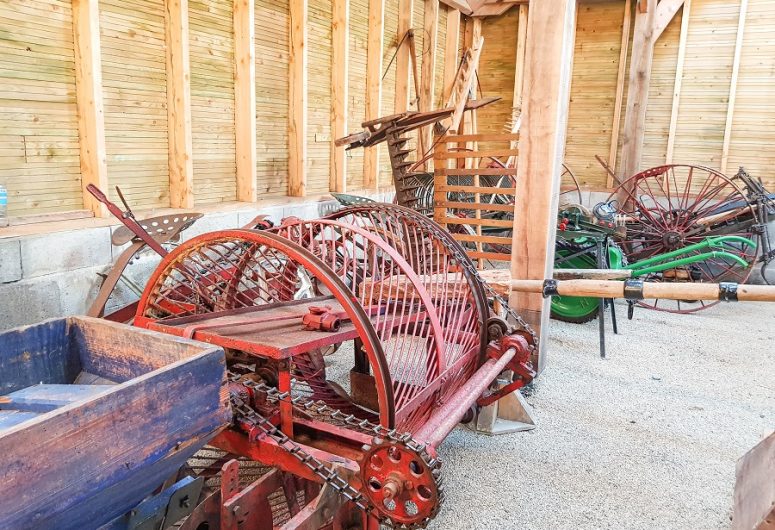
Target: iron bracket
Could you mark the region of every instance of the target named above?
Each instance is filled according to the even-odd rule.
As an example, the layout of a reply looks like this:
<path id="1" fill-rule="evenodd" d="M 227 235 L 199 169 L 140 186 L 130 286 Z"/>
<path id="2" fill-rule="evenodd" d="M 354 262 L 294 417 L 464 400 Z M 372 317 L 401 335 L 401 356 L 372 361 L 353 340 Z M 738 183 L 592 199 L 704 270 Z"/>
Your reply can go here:
<path id="1" fill-rule="evenodd" d="M 553 279 L 545 279 L 543 285 L 542 294 L 545 299 L 549 297 L 558 295 L 558 281 Z"/>
<path id="2" fill-rule="evenodd" d="M 643 287 L 644 289 L 644 281 L 639 279 L 628 279 L 624 281 L 624 298 L 629 301 L 640 300 L 644 299 Z"/>
<path id="3" fill-rule="evenodd" d="M 738 302 L 738 284 L 733 282 L 720 282 L 719 285 L 719 300 L 727 302 Z"/>

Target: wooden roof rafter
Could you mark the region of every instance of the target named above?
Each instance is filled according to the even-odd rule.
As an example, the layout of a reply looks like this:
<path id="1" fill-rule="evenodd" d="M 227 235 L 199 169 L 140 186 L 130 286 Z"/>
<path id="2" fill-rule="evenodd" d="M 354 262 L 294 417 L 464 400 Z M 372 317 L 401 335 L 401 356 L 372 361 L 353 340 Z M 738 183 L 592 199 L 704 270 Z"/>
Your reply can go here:
<path id="1" fill-rule="evenodd" d="M 472 10 L 469 1 L 465 0 L 440 0 L 441 2 L 450 7 L 457 10 L 466 15 L 472 15 Z"/>
<path id="2" fill-rule="evenodd" d="M 510 9 L 515 6 L 524 4 L 525 5 L 529 4 L 529 0 L 470 0 L 469 3 L 471 6 L 472 11 L 471 16 L 477 17 L 496 16 L 500 16 Z"/>

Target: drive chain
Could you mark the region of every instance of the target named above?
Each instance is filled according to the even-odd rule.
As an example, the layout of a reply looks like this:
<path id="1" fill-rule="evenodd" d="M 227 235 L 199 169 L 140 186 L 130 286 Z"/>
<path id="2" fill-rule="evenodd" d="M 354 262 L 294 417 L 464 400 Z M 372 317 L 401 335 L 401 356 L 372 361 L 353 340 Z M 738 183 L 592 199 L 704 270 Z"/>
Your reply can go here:
<path id="1" fill-rule="evenodd" d="M 281 448 L 297 459 L 341 495 L 360 509 L 379 520 L 381 524 L 402 530 L 412 530 L 425 527 L 438 512 L 443 500 L 443 490 L 441 472 L 441 460 L 437 457 L 432 457 L 425 444 L 412 439 L 411 434 L 399 432 L 395 429 L 390 429 L 333 408 L 321 401 L 317 401 L 300 396 L 291 397 L 289 392 L 281 392 L 276 388 L 263 383 L 241 378 L 241 374 L 229 372 L 229 380 L 238 383 L 255 391 L 265 393 L 269 401 L 289 401 L 300 411 L 330 418 L 356 431 L 403 446 L 420 457 L 431 472 L 438 491 L 438 500 L 431 515 L 413 524 L 404 524 L 396 523 L 374 506 L 368 497 L 351 485 L 346 477 L 336 471 L 333 467 L 308 453 L 303 447 L 295 442 L 264 416 L 239 397 L 232 393 L 231 400 L 235 421 L 256 427 L 268 437 L 275 441 Z"/>

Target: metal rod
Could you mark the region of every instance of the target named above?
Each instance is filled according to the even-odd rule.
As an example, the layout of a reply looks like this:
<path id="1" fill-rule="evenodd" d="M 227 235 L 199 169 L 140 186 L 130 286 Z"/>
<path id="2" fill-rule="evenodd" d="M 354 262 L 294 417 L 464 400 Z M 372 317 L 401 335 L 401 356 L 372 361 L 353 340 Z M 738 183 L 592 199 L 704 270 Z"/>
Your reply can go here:
<path id="1" fill-rule="evenodd" d="M 516 354 L 516 349 L 510 347 L 498 360 L 488 359 L 469 380 L 465 382 L 447 402 L 437 410 L 414 436 L 417 440 L 424 441 L 434 448 L 440 444 L 462 419 L 465 414 L 475 403 L 478 398 L 497 377 Z"/>

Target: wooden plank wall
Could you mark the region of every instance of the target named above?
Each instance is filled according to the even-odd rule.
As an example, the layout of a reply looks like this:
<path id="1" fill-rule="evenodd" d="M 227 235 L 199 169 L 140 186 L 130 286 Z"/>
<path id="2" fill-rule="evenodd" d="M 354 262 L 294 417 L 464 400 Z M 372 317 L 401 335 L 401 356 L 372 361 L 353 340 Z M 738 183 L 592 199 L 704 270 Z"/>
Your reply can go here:
<path id="1" fill-rule="evenodd" d="M 436 55 L 434 77 L 434 92 L 433 94 L 434 108 L 440 108 L 445 104 L 442 100 L 442 96 L 444 80 L 444 59 L 446 51 L 447 18 L 450 8 L 443 4 L 440 4 L 438 16 L 438 25 L 436 45 Z"/>
<path id="2" fill-rule="evenodd" d="M 331 124 L 330 110 L 331 106 L 331 54 L 332 50 L 331 31 L 332 10 L 330 0 L 309 0 L 308 15 L 308 62 L 309 66 L 308 77 L 308 143 L 307 194 L 321 194 L 329 191 Z"/>
<path id="3" fill-rule="evenodd" d="M 491 20 L 485 19 L 483 26 L 484 45 L 479 62 L 479 83 L 481 87 L 481 97 L 500 96 L 501 100 L 477 110 L 477 131 L 482 134 L 498 134 L 506 132 L 505 127 L 511 122 L 512 110 L 514 106 L 513 97 L 515 72 L 519 9 L 512 9 L 504 15 Z M 492 144 L 492 148 L 500 147 Z"/>
<path id="4" fill-rule="evenodd" d="M 105 115 L 105 131 L 108 173 L 111 187 L 108 191 L 113 200 L 117 200 L 113 186 L 118 185 L 131 205 L 138 208 L 165 206 L 169 205 L 168 132 L 167 87 L 165 50 L 165 14 L 163 1 L 155 0 L 101 0 L 100 5 L 101 50 Z"/>
<path id="5" fill-rule="evenodd" d="M 708 167 L 720 168 L 721 157 L 725 126 L 740 5 L 740 0 L 733 2 L 713 2 L 693 1 L 691 6 L 679 106 L 673 160 L 677 162 L 695 161 Z M 673 29 L 680 26 L 680 20 L 672 22 Z"/>
<path id="6" fill-rule="evenodd" d="M 16 0 L 0 5 L 0 141 L 0 183 L 9 188 L 11 216 L 76 211 L 85 216 L 81 177 L 81 146 L 79 141 L 72 0 Z M 140 210 L 170 206 L 170 132 L 177 122 L 176 113 L 169 113 L 167 49 L 165 0 L 97 0 L 98 18 L 90 22 L 99 38 L 90 44 L 101 61 L 102 78 L 91 85 L 104 99 L 104 132 L 107 169 L 107 192 L 116 201 L 113 185 L 119 185 L 132 206 Z M 188 0 L 188 31 L 176 38 L 189 50 L 190 78 L 179 83 L 190 91 L 190 117 L 191 145 L 182 144 L 193 165 L 193 201 L 197 205 L 236 201 L 235 50 L 233 2 L 221 0 Z M 289 42 L 289 0 L 255 0 L 256 134 L 256 187 L 259 198 L 286 196 L 288 192 Z M 324 0 L 308 0 L 307 144 L 306 189 L 311 196 L 329 192 L 332 132 L 331 127 L 331 3 Z M 368 0 L 350 1 L 347 132 L 359 131 L 364 118 L 368 17 Z M 412 10 L 419 74 L 424 58 L 436 53 L 434 103 L 440 104 L 446 38 L 446 7 L 441 5 L 435 50 L 425 49 L 424 15 L 426 0 L 414 0 Z M 399 0 L 385 0 L 383 64 L 387 71 L 382 84 L 381 114 L 394 113 L 396 67 L 386 68 L 396 50 Z M 363 188 L 363 150 L 348 151 L 347 189 L 356 192 Z M 388 187 L 392 181 L 387 150 L 381 150 L 379 184 Z M 414 100 L 414 82 L 409 83 Z"/>
<path id="7" fill-rule="evenodd" d="M 8 189 L 9 215 L 77 209 L 82 209 L 77 111 L 76 107 L 72 13 L 70 0 L 31 0 L 23 2 L 4 2 L 0 12 L 0 183 Z"/>
<path id="8" fill-rule="evenodd" d="M 775 13 L 771 0 L 749 0 L 743 44 L 732 128 L 728 173 L 734 173 L 738 166 L 744 165 L 751 174 L 761 177 L 770 183 L 771 189 L 775 187 L 775 151 L 771 146 L 775 145 L 775 83 L 773 77 L 775 73 Z"/>
<path id="9" fill-rule="evenodd" d="M 622 26 L 624 15 L 624 2 L 597 1 L 581 3 L 577 13 L 577 27 L 568 121 L 565 162 L 572 170 L 583 187 L 604 187 L 608 175 L 593 157 L 596 153 L 606 158 L 610 150 L 621 42 Z"/>
<path id="10" fill-rule="evenodd" d="M 394 57 L 401 36 L 397 35 L 398 23 L 399 0 L 385 0 L 383 51 L 383 70 L 384 78 L 382 82 L 382 93 L 380 107 L 382 116 L 395 114 L 396 73 L 397 69 Z M 383 147 L 380 151 L 379 156 L 377 181 L 381 187 L 392 184 L 392 172 L 387 148 Z M 393 58 L 392 64 L 388 66 Z"/>
<path id="11" fill-rule="evenodd" d="M 349 38 L 348 103 L 347 132 L 359 131 L 365 118 L 366 72 L 368 28 L 368 0 L 351 0 L 350 5 Z M 347 151 L 347 182 L 348 190 L 355 190 L 363 188 L 364 164 L 363 148 Z"/>
<path id="12" fill-rule="evenodd" d="M 683 13 L 681 9 L 656 43 L 647 111 L 642 169 L 666 163 L 672 110 L 676 108 L 672 162 L 721 167 L 726 120 L 728 115 L 734 56 L 742 0 L 692 0 L 687 29 L 685 53 L 676 105 L 674 99 Z M 608 159 L 621 44 L 624 0 L 580 0 L 579 5 L 568 134 L 565 160 L 584 186 L 596 190 L 605 190 L 607 178 L 594 159 L 596 154 Z M 741 51 L 729 143 L 727 174 L 733 175 L 742 164 L 755 175 L 763 178 L 770 189 L 775 190 L 775 155 L 770 147 L 775 139 L 775 130 L 771 125 L 775 116 L 775 19 L 768 0 L 748 0 Z M 483 34 L 485 38 L 481 75 L 484 95 L 499 95 L 511 104 L 513 86 L 494 82 L 492 77 L 513 77 L 513 64 L 506 64 L 493 76 L 487 64 L 497 40 L 516 33 L 515 9 L 500 17 L 485 19 Z M 503 103 L 479 110 L 478 127 L 480 132 L 497 132 L 503 121 Z M 622 109 L 626 107 L 626 88 Z M 619 149 L 622 136 L 620 126 Z"/>
<path id="13" fill-rule="evenodd" d="M 288 185 L 288 107 L 289 13 L 287 0 L 256 0 L 255 9 L 256 72 L 257 152 L 257 187 L 259 197 L 279 197 L 287 195 Z"/>
<path id="14" fill-rule="evenodd" d="M 234 62 L 233 3 L 219 0 L 189 0 L 190 51 L 194 188 L 195 202 L 205 204 L 236 200 L 236 171 L 234 105 Z"/>
<path id="15" fill-rule="evenodd" d="M 649 100 L 646 115 L 646 123 L 644 139 L 644 149 L 642 163 L 643 167 L 651 167 L 666 163 L 668 136 L 673 97 L 674 84 L 678 58 L 678 47 L 682 13 L 678 13 L 675 20 L 668 27 L 657 42 L 655 46 L 651 81 L 649 89 Z"/>

